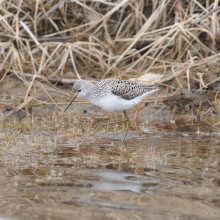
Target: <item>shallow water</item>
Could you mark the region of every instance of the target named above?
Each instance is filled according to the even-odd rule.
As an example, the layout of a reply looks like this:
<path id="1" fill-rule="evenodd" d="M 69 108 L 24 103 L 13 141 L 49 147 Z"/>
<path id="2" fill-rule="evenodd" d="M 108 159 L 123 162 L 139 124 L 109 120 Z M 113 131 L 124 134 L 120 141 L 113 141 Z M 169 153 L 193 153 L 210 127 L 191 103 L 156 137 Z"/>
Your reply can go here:
<path id="1" fill-rule="evenodd" d="M 0 148 L 0 216 L 4 219 L 145 219 L 220 219 L 220 128 L 214 128 L 205 121 L 198 123 L 187 120 L 178 120 L 174 125 L 170 123 L 147 126 L 143 125 L 142 131 L 133 129 L 128 135 L 124 145 L 121 141 L 124 131 L 122 126 L 94 136 L 80 132 L 76 121 L 66 120 L 61 121 L 55 114 L 56 121 L 49 118 L 38 117 L 26 119 L 22 122 L 12 119 L 1 125 Z"/>

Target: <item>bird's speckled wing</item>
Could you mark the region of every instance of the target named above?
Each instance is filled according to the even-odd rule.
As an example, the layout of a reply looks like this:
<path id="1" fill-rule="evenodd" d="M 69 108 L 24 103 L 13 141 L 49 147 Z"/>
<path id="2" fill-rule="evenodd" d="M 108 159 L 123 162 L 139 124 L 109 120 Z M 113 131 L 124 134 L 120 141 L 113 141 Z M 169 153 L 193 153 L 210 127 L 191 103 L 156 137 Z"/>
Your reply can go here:
<path id="1" fill-rule="evenodd" d="M 109 86 L 111 88 L 111 92 L 115 95 L 127 100 L 130 100 L 145 93 L 158 88 L 154 85 L 143 85 L 139 84 L 124 80 L 116 79 L 109 79 L 101 81 L 103 83 L 103 87 Z"/>

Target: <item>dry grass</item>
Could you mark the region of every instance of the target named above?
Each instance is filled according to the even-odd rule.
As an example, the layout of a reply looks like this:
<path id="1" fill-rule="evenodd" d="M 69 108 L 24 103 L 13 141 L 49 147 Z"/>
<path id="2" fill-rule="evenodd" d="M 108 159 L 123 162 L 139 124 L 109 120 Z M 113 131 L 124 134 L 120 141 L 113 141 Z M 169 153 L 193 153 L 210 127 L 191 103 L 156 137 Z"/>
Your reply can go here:
<path id="1" fill-rule="evenodd" d="M 165 85 L 169 81 L 175 79 L 177 83 L 176 89 L 186 91 L 191 89 L 193 83 L 199 83 L 199 90 L 210 87 L 220 79 L 218 74 L 220 67 L 219 62 L 220 58 L 219 53 L 220 38 L 219 23 L 219 9 L 217 0 L 183 1 L 178 0 L 144 1 L 119 0 L 105 1 L 95 0 L 91 1 L 73 0 L 66 1 L 52 0 L 45 1 L 39 0 L 25 0 L 21 1 L 13 0 L 1 0 L 0 5 L 0 85 L 11 73 L 23 81 L 27 89 L 24 98 L 24 103 L 27 104 L 28 96 L 35 94 L 35 87 L 42 87 L 53 103 L 59 107 L 50 95 L 48 89 L 53 87 L 57 92 L 61 92 L 57 87 L 51 84 L 55 82 L 71 83 L 76 79 L 98 80 L 111 77 L 128 79 L 132 77 L 138 77 L 149 72 L 164 75 L 158 82 Z M 40 79 L 47 83 L 48 87 L 38 81 Z M 214 74 L 214 78 L 208 74 Z"/>

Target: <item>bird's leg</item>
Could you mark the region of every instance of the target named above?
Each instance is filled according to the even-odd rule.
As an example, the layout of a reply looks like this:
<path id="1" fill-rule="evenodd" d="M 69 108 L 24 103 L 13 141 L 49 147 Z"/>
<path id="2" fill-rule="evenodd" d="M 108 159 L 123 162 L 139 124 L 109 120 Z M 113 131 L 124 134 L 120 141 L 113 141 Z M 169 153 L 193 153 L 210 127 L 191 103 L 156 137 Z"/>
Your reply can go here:
<path id="1" fill-rule="evenodd" d="M 124 137 L 122 141 L 124 142 L 127 134 L 130 127 L 131 122 L 129 116 L 128 117 L 127 113 L 125 109 L 123 112 L 125 116 L 126 120 L 125 121 L 127 122 L 127 126 L 126 131 Z"/>
<path id="2" fill-rule="evenodd" d="M 122 141 L 124 142 L 125 139 L 127 134 L 130 127 L 131 122 L 129 116 L 128 116 L 126 111 L 124 109 L 123 113 L 125 117 L 125 120 L 111 122 L 107 123 L 103 123 L 98 126 L 92 134 L 93 135 L 98 132 L 98 131 L 102 129 L 102 127 L 107 125 L 114 124 L 118 123 L 127 122 L 127 126 L 126 131 L 124 137 Z"/>

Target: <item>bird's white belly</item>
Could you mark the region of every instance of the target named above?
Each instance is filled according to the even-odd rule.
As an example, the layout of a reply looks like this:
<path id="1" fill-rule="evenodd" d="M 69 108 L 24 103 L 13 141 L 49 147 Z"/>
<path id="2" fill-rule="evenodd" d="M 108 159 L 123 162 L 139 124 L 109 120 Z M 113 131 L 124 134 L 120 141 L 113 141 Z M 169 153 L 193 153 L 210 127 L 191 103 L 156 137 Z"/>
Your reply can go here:
<path id="1" fill-rule="evenodd" d="M 140 102 L 149 95 L 159 90 L 160 89 L 155 89 L 140 95 L 142 96 L 136 96 L 138 97 L 128 100 L 124 99 L 111 93 L 111 94 L 106 95 L 105 97 L 99 98 L 95 97 L 89 98 L 90 102 L 95 105 L 101 108 L 106 111 L 110 112 L 123 111 L 131 108 L 138 104 Z"/>
<path id="2" fill-rule="evenodd" d="M 140 96 L 130 100 L 126 100 L 120 97 L 113 94 L 106 96 L 105 98 L 90 100 L 92 103 L 93 104 L 101 108 L 106 111 L 110 112 L 123 111 L 129 109 L 133 107 L 137 104 L 142 100 L 142 97 Z"/>

